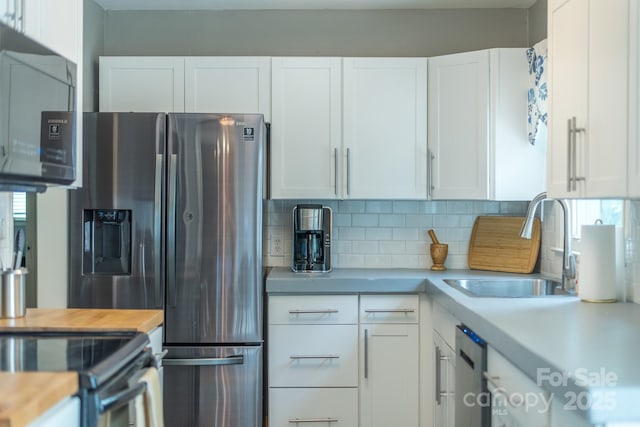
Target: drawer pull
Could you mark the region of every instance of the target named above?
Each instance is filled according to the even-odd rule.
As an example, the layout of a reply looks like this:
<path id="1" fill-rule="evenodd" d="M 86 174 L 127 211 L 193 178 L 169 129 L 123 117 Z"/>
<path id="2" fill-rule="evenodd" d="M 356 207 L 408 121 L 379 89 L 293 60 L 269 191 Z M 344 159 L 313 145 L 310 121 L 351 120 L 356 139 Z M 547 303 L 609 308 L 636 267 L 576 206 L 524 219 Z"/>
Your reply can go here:
<path id="1" fill-rule="evenodd" d="M 307 359 L 338 359 L 341 357 L 338 355 L 290 355 L 290 359 L 294 360 Z"/>
<path id="2" fill-rule="evenodd" d="M 524 403 L 522 395 L 513 394 L 509 393 L 505 388 L 505 387 L 500 385 L 497 381 L 501 378 L 497 376 L 491 376 L 487 371 L 483 372 L 483 376 L 495 389 L 493 393 L 501 394 L 506 398 L 508 403 L 512 406 L 516 407 L 520 406 Z"/>
<path id="3" fill-rule="evenodd" d="M 289 314 L 328 314 L 337 313 L 340 312 L 336 309 L 329 309 L 317 310 L 311 309 L 309 310 L 289 310 Z"/>
<path id="4" fill-rule="evenodd" d="M 397 313 L 406 314 L 413 313 L 416 311 L 413 309 L 365 309 L 365 313 Z"/>
<path id="5" fill-rule="evenodd" d="M 305 423 L 329 423 L 336 422 L 340 421 L 336 418 L 296 418 L 294 419 L 289 419 L 288 422 L 292 424 Z"/>

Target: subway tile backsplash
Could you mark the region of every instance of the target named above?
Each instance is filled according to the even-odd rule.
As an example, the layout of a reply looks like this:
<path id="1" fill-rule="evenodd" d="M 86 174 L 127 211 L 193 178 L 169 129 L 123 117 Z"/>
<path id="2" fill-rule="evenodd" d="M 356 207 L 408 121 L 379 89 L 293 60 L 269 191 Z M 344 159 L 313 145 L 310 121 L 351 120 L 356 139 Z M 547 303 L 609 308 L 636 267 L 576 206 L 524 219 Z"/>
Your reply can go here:
<path id="1" fill-rule="evenodd" d="M 449 252 L 445 266 L 451 269 L 467 268 L 468 245 L 474 221 L 477 215 L 525 215 L 527 202 L 447 201 L 383 201 L 271 200 L 266 202 L 266 239 L 264 259 L 267 266 L 290 266 L 292 253 L 292 209 L 298 203 L 316 203 L 331 207 L 333 214 L 333 268 L 430 268 L 432 264 L 429 254 L 430 239 L 426 230 L 433 228 L 441 242 L 449 244 Z M 275 256 L 272 250 L 274 238 L 282 241 L 282 256 Z"/>

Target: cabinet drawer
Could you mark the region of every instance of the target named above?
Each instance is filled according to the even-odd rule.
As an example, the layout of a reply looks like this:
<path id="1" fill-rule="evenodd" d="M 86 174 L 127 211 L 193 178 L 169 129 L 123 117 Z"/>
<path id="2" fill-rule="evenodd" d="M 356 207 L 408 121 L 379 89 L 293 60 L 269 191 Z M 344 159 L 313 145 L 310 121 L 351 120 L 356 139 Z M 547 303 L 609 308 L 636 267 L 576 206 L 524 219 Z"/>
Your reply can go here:
<path id="1" fill-rule="evenodd" d="M 409 295 L 362 295 L 360 298 L 360 322 L 365 324 L 374 323 L 419 323 L 419 295 L 411 294 Z"/>
<path id="2" fill-rule="evenodd" d="M 285 389 L 271 388 L 269 392 L 269 427 L 291 427 L 309 425 L 313 425 L 337 427 L 353 427 L 358 426 L 358 399 L 357 388 L 289 388 Z M 294 420 L 298 420 L 297 424 Z M 322 422 L 319 420 L 327 420 Z"/>
<path id="3" fill-rule="evenodd" d="M 549 409 L 546 405 L 550 398 L 549 393 L 545 391 L 503 356 L 489 346 L 487 356 L 487 384 L 489 391 L 493 394 L 492 401 L 492 414 L 511 421 L 514 425 L 523 425 L 539 427 L 549 427 L 550 417 Z"/>
<path id="4" fill-rule="evenodd" d="M 358 325 L 270 325 L 269 330 L 268 349 L 269 381 L 270 387 L 349 387 L 358 385 Z"/>
<path id="5" fill-rule="evenodd" d="M 269 324 L 358 324 L 358 295 L 309 295 L 307 296 L 273 296 L 269 297 L 268 308 L 268 320 Z"/>

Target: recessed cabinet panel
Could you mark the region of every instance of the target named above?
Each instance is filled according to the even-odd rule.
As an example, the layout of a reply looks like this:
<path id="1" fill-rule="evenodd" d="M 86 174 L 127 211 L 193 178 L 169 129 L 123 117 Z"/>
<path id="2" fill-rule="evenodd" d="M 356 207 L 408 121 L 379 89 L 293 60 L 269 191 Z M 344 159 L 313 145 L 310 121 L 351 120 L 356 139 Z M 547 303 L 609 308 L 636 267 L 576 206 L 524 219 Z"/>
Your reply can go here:
<path id="1" fill-rule="evenodd" d="M 529 85 L 527 51 L 522 48 L 504 48 L 462 53 L 429 58 L 429 160 L 430 194 L 432 199 L 493 200 L 529 200 L 545 189 L 546 141 L 538 141 L 534 146 L 529 143 L 527 135 L 527 100 Z"/>
<path id="2" fill-rule="evenodd" d="M 427 199 L 426 177 L 427 149 L 426 145 L 427 85 L 427 60 L 423 58 L 343 58 L 344 74 L 344 119 L 343 123 L 344 133 L 342 160 L 345 164 L 343 187 L 345 198 L 364 199 L 370 198 L 393 199 Z"/>
<path id="3" fill-rule="evenodd" d="M 362 359 L 360 366 L 360 397 L 361 425 L 369 427 L 379 427 L 398 426 L 417 427 L 419 423 L 419 354 L 419 325 L 376 324 L 374 325 L 361 325 L 360 338 L 360 352 Z"/>
<path id="4" fill-rule="evenodd" d="M 303 296 L 293 295 L 283 295 L 281 296 L 271 296 L 268 300 L 268 320 L 269 324 L 349 324 L 357 325 L 358 321 L 358 295 L 307 295 Z"/>
<path id="5" fill-rule="evenodd" d="M 278 389 L 274 388 L 270 390 L 269 403 L 270 407 L 269 414 L 269 427 L 285 427 L 310 425 L 354 427 L 358 426 L 358 388 L 284 388 Z"/>
<path id="6" fill-rule="evenodd" d="M 342 109 L 341 101 L 342 79 L 340 58 L 272 58 L 272 92 L 273 126 L 271 130 L 272 142 L 272 198 L 314 198 L 331 199 L 340 197 L 341 137 Z"/>
<path id="7" fill-rule="evenodd" d="M 117 112 L 184 112 L 184 58 L 178 57 L 100 57 L 100 111 Z"/>
<path id="8" fill-rule="evenodd" d="M 488 197 L 488 128 L 489 52 L 485 50 L 429 59 L 429 96 L 430 130 L 429 144 L 433 157 L 431 161 L 432 199 L 483 199 Z"/>
<path id="9" fill-rule="evenodd" d="M 356 387 L 358 383 L 357 375 L 358 357 L 353 348 L 358 338 L 358 325 L 270 325 L 269 330 L 269 365 L 270 387 Z"/>
<path id="10" fill-rule="evenodd" d="M 260 113 L 265 115 L 265 120 L 270 122 L 270 57 L 186 57 L 185 62 L 185 112 L 218 113 Z"/>
<path id="11" fill-rule="evenodd" d="M 629 154 L 633 155 L 637 142 L 629 138 L 629 105 L 633 106 L 633 98 L 629 104 L 629 94 L 638 75 L 629 76 L 630 70 L 637 74 L 634 64 L 629 64 L 629 15 L 631 2 L 624 0 L 614 0 L 604 3 L 592 0 L 551 0 L 548 7 L 550 72 L 549 117 L 550 141 L 548 153 L 549 175 L 549 195 L 555 197 L 588 198 L 623 197 L 628 196 L 627 181 L 634 173 L 632 164 L 629 176 L 627 165 Z M 637 24 L 637 18 L 631 20 L 632 26 Z"/>

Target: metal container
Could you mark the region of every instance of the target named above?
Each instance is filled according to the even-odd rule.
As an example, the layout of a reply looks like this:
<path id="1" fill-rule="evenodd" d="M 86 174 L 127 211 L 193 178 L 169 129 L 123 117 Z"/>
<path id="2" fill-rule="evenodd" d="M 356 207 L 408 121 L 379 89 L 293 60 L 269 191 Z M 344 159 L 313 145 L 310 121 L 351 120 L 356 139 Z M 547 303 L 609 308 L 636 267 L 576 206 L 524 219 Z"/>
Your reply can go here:
<path id="1" fill-rule="evenodd" d="M 297 220 L 296 229 L 299 231 L 315 231 L 322 230 L 323 226 L 323 205 L 297 205 Z"/>
<path id="2" fill-rule="evenodd" d="M 26 310 L 26 275 L 29 271 L 25 268 L 20 268 L 15 270 L 7 269 L 0 271 L 0 318 L 15 318 L 25 316 Z"/>

